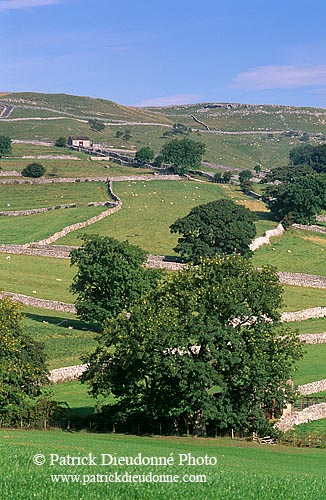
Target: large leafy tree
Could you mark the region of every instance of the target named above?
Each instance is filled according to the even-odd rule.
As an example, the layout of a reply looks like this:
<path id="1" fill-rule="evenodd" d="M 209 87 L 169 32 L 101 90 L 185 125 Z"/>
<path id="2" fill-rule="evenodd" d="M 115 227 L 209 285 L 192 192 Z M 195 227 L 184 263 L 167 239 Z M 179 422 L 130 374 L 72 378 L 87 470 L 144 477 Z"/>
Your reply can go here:
<path id="1" fill-rule="evenodd" d="M 161 151 L 163 162 L 172 165 L 175 172 L 183 175 L 188 169 L 196 169 L 200 167 L 203 155 L 205 151 L 205 144 L 194 141 L 188 138 L 185 138 L 181 140 L 175 139 L 168 142 L 164 145 Z"/>
<path id="2" fill-rule="evenodd" d="M 22 323 L 23 319 L 20 307 L 7 297 L 5 297 L 0 300 L 0 415 L 1 420 L 9 424 L 14 423 L 17 416 L 29 398 L 34 398 L 40 394 L 41 383 L 46 381 L 47 377 L 47 372 L 45 364 L 45 357 L 42 345 L 24 333 Z"/>
<path id="3" fill-rule="evenodd" d="M 71 291 L 77 295 L 76 306 L 79 317 L 86 321 L 102 326 L 106 318 L 114 317 L 123 310 L 128 311 L 132 303 L 136 300 L 155 283 L 161 273 L 156 270 L 143 268 L 143 264 L 146 259 L 146 253 L 140 248 L 126 241 L 120 242 L 112 238 L 102 237 L 95 235 L 85 235 L 84 244 L 79 248 L 71 251 L 71 265 L 76 265 L 78 270 L 71 286 Z"/>
<path id="4" fill-rule="evenodd" d="M 268 187 L 265 192 L 267 203 L 272 211 L 278 219 L 282 221 L 287 225 L 292 223 L 311 224 L 316 221 L 316 215 L 326 208 L 326 174 L 309 174 L 296 179 L 293 182 L 276 186 Z"/>
<path id="5" fill-rule="evenodd" d="M 2 135 L 0 135 L 0 157 L 7 155 L 10 155 L 12 151 L 12 142 L 10 138 L 6 136 Z"/>
<path id="6" fill-rule="evenodd" d="M 90 384 L 94 395 L 114 396 L 116 403 L 110 407 L 111 422 L 144 431 L 170 432 L 174 429 L 206 432 L 227 431 L 232 428 L 239 431 L 271 433 L 266 413 L 280 411 L 291 394 L 291 388 L 287 385 L 296 359 L 301 355 L 301 345 L 296 335 L 281 324 L 278 309 L 281 303 L 281 291 L 276 272 L 269 268 L 255 269 L 248 260 L 236 255 L 203 260 L 199 266 L 191 267 L 168 276 L 158 287 L 132 307 L 130 318 L 122 314 L 110 321 L 100 339 L 97 351 L 88 357 L 89 368 L 82 379 Z"/>
<path id="7" fill-rule="evenodd" d="M 202 205 L 193 208 L 187 216 L 177 219 L 170 227 L 171 233 L 178 233 L 183 236 L 178 239 L 178 243 L 174 250 L 182 256 L 186 260 L 194 263 L 198 263 L 200 258 L 226 254 L 233 254 L 237 253 L 247 257 L 251 255 L 249 246 L 256 233 L 256 228 L 254 222 L 256 218 L 255 214 L 245 207 L 236 204 L 230 200 L 222 199 Z"/>
<path id="8" fill-rule="evenodd" d="M 141 148 L 136 152 L 135 159 L 140 162 L 143 163 L 148 163 L 153 160 L 155 156 L 154 152 L 150 147 L 146 146 Z"/>
<path id="9" fill-rule="evenodd" d="M 261 183 L 272 183 L 278 181 L 282 183 L 290 183 L 299 178 L 307 175 L 315 173 L 312 167 L 306 164 L 294 165 L 288 164 L 290 165 L 275 168 L 269 171 L 261 181 Z"/>
<path id="10" fill-rule="evenodd" d="M 326 144 L 316 145 L 306 144 L 292 149 L 289 154 L 289 158 L 290 162 L 294 165 L 300 165 L 305 164 L 310 166 L 316 171 L 320 173 L 326 172 Z"/>

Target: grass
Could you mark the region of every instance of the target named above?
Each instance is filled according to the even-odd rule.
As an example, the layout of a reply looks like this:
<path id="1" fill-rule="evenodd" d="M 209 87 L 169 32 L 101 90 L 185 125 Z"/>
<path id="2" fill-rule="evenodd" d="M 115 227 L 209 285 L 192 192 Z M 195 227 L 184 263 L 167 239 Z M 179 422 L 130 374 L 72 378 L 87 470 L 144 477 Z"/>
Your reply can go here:
<path id="1" fill-rule="evenodd" d="M 283 302 L 284 304 L 282 308 L 283 311 L 297 311 L 317 307 L 325 306 L 326 293 L 325 289 L 310 288 L 288 285 L 283 285 Z"/>
<path id="2" fill-rule="evenodd" d="M 296 385 L 300 385 L 320 380 L 326 379 L 326 344 L 318 344 L 314 345 L 305 345 L 304 348 L 305 352 L 304 356 L 298 363 L 298 370 L 294 376 L 294 381 Z"/>
<path id="3" fill-rule="evenodd" d="M 67 183 L 39 185 L 0 185 L 0 210 L 26 210 L 36 208 L 50 207 L 61 204 L 70 204 L 74 203 L 78 205 L 87 205 L 87 203 L 96 201 L 100 202 L 104 202 L 110 199 L 105 183 L 94 182 L 88 183 L 83 182 L 81 183 Z"/>
<path id="4" fill-rule="evenodd" d="M 83 207 L 79 208 L 75 208 L 55 210 L 49 212 L 26 216 L 8 217 L 0 217 L 0 244 L 25 244 L 42 240 L 61 230 L 65 227 L 80 222 L 85 221 L 99 214 L 107 208 L 105 207 Z"/>
<path id="5" fill-rule="evenodd" d="M 103 398 L 94 398 L 89 395 L 89 387 L 75 380 L 76 381 L 70 381 L 54 384 L 44 389 L 45 393 L 50 392 L 52 400 L 62 403 L 66 403 L 68 405 L 70 418 L 78 419 L 86 416 L 90 416 L 94 414 L 95 406 L 97 402 L 101 402 Z"/>
<path id="6" fill-rule="evenodd" d="M 186 215 L 194 206 L 216 200 L 225 196 L 221 188 L 211 183 L 198 183 L 183 181 L 163 181 L 149 182 L 133 181 L 114 183 L 113 190 L 122 200 L 123 204 L 122 210 L 84 230 L 83 233 L 97 233 L 104 236 L 110 236 L 122 241 L 128 239 L 130 243 L 140 246 L 148 252 L 156 254 L 174 255 L 173 249 L 179 236 L 170 234 L 169 226 L 178 218 Z M 78 231 L 59 240 L 58 244 L 77 244 Z"/>
<path id="7" fill-rule="evenodd" d="M 189 497 L 199 500 L 252 500 L 311 500 L 326 498 L 326 486 L 324 480 L 324 473 L 326 465 L 326 455 L 320 450 L 260 446 L 249 443 L 220 439 L 139 437 L 118 435 L 98 435 L 65 433 L 56 431 L 45 432 L 33 431 L 3 430 L 0 434 L 0 442 L 3 460 L 0 496 L 9 500 L 23 500 L 30 498 L 46 500 L 91 499 L 123 500 L 127 498 L 131 500 L 174 500 Z M 181 479 L 176 483 L 144 482 L 130 483 L 122 482 L 109 483 L 101 482 L 90 482 L 91 476 L 96 480 L 96 474 L 115 474 L 132 474 L 177 475 Z M 173 464 L 166 466 L 143 466 L 139 465 L 101 466 L 103 454 L 110 454 L 115 457 L 136 457 L 139 453 L 144 457 L 173 457 Z M 97 465 L 61 465 L 57 462 L 50 466 L 51 454 L 66 457 L 87 457 L 91 452 Z M 192 460 L 207 456 L 215 465 L 181 465 L 183 459 L 189 455 Z M 57 484 L 50 477 L 56 474 L 75 475 L 76 483 L 68 480 L 64 484 L 59 478 Z M 34 465 L 33 458 L 36 454 L 43 454 L 47 462 L 42 466 Z M 183 481 L 184 475 L 191 475 L 192 482 Z"/>
<path id="8" fill-rule="evenodd" d="M 51 300 L 73 303 L 75 299 L 68 289 L 76 272 L 77 271 L 70 267 L 69 260 L 34 256 L 18 255 L 10 255 L 10 260 L 6 259 L 7 254 L 0 254 L 0 276 L 1 290 L 24 294 L 30 296 Z"/>
<path id="9" fill-rule="evenodd" d="M 47 356 L 47 365 L 49 369 L 52 369 L 81 364 L 81 356 L 88 354 L 96 348 L 96 334 L 91 330 L 89 325 L 86 325 L 76 319 L 73 315 L 69 315 L 59 312 L 47 311 L 29 308 L 24 310 L 25 316 L 25 331 L 36 340 L 42 342 Z"/>
<path id="10" fill-rule="evenodd" d="M 287 326 L 298 330 L 300 334 L 311 334 L 322 333 L 326 332 L 326 317 L 322 317 L 324 318 L 315 318 L 302 321 L 298 322 L 289 322 L 288 321 Z"/>
<path id="11" fill-rule="evenodd" d="M 302 437 L 302 438 L 310 436 L 314 436 L 319 437 L 321 436 L 326 437 L 326 418 L 298 425 L 286 433 L 286 436 L 295 436 L 299 438 Z"/>
<path id="12" fill-rule="evenodd" d="M 122 166 L 112 162 L 104 160 L 100 161 L 92 160 L 90 156 L 84 153 L 70 150 L 66 148 L 58 148 L 54 146 L 49 146 L 18 143 L 20 144 L 13 144 L 13 151 L 11 156 L 6 158 L 0 158 L 0 167 L 3 173 L 14 170 L 20 173 L 26 165 L 32 162 L 40 162 L 46 169 L 45 178 L 66 177 L 89 177 L 127 175 L 152 175 L 152 173 L 147 169 Z M 38 160 L 37 156 L 53 156 L 56 158 L 48 159 L 42 158 Z M 62 159 L 58 156 L 70 156 L 72 159 Z M 25 156 L 32 156 L 35 158 L 22 158 Z"/>
<path id="13" fill-rule="evenodd" d="M 290 229 L 281 236 L 272 238 L 270 245 L 266 245 L 255 251 L 253 261 L 255 265 L 260 266 L 267 263 L 276 267 L 280 271 L 303 273 L 325 276 L 326 274 L 325 258 L 326 252 L 326 235 L 309 231 Z"/>

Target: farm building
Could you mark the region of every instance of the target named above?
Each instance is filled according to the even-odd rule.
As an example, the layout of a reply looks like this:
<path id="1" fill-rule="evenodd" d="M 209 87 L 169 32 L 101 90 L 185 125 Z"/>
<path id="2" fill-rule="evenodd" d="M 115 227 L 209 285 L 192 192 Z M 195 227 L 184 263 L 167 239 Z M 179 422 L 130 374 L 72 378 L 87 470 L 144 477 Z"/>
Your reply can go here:
<path id="1" fill-rule="evenodd" d="M 82 148 L 91 148 L 93 144 L 91 140 L 88 136 L 69 136 L 67 143 L 70 147 L 71 146 Z"/>

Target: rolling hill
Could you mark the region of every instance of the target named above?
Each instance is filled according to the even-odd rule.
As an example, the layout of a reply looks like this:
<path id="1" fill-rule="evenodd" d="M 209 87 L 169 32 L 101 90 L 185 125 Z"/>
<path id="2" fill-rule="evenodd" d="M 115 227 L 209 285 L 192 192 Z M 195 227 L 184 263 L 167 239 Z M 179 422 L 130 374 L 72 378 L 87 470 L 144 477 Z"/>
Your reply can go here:
<path id="1" fill-rule="evenodd" d="M 158 154 L 167 138 L 163 133 L 169 131 L 174 123 L 181 123 L 190 128 L 189 136 L 196 140 L 204 142 L 206 146 L 205 160 L 214 164 L 244 168 L 252 168 L 258 164 L 267 169 L 287 163 L 289 150 L 303 142 L 321 143 L 326 140 L 326 109 L 268 105 L 255 105 L 231 103 L 205 103 L 165 107 L 143 108 L 124 106 L 108 100 L 62 94 L 46 94 L 25 92 L 0 94 L 0 134 L 9 135 L 12 139 L 54 141 L 60 136 L 77 135 L 90 135 L 94 142 L 101 142 L 107 146 L 136 150 L 143 146 L 150 146 Z M 93 132 L 88 123 L 89 118 L 95 118 L 105 123 L 107 127 L 101 132 Z M 128 129 L 131 137 L 127 141 L 116 135 L 117 131 L 123 132 Z"/>

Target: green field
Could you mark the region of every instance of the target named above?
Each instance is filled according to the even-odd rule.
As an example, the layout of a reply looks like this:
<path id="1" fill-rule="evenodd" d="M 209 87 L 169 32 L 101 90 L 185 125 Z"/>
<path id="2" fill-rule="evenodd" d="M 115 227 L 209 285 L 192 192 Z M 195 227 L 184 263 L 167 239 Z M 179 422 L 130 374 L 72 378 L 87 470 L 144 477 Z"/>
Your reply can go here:
<path id="1" fill-rule="evenodd" d="M 292 448 L 260 446 L 249 443 L 222 439 L 138 437 L 129 436 L 76 433 L 2 430 L 0 436 L 3 462 L 0 489 L 1 498 L 11 500 L 35 499 L 40 500 L 104 499 L 111 500 L 176 500 L 189 497 L 199 500 L 312 500 L 326 498 L 325 470 L 326 464 L 326 455 L 324 451 L 315 449 L 311 450 Z M 172 457 L 170 464 L 165 466 L 127 465 L 106 466 L 110 457 L 137 457 L 140 453 L 142 457 Z M 146 475 L 148 481 L 155 476 L 175 476 L 175 482 L 99 482 L 101 474 L 104 481 L 107 474 L 116 474 Z M 91 452 L 94 465 L 58 465 L 59 457 L 88 457 Z M 45 458 L 45 465 L 34 465 L 33 459 L 37 454 L 36 461 Z M 206 460 L 216 465 L 195 465 Z M 66 482 L 61 478 L 66 474 Z"/>
<path id="2" fill-rule="evenodd" d="M 22 244 L 40 241 L 50 236 L 68 226 L 76 223 L 85 221 L 99 214 L 108 208 L 103 206 L 97 207 L 87 207 L 63 209 L 27 216 L 3 217 L 0 218 L 0 244 Z"/>
<path id="3" fill-rule="evenodd" d="M 325 289 L 322 289 L 303 287 L 288 285 L 283 285 L 283 305 L 281 309 L 283 311 L 297 311 L 316 307 L 320 307 L 325 306 L 326 302 L 326 293 Z"/>
<path id="4" fill-rule="evenodd" d="M 324 318 L 315 318 L 297 322 L 287 322 L 287 325 L 292 328 L 294 328 L 298 330 L 300 334 L 307 334 L 322 333 L 326 332 L 326 317 L 322 317 Z"/>
<path id="5" fill-rule="evenodd" d="M 286 433 L 286 436 L 295 436 L 299 438 L 301 437 L 303 438 L 309 436 L 314 436 L 319 437 L 321 436 L 326 437 L 326 419 L 320 419 L 320 420 L 308 422 L 308 423 L 298 425 Z"/>
<path id="6" fill-rule="evenodd" d="M 303 358 L 298 362 L 298 370 L 296 374 L 295 372 L 294 379 L 295 385 L 300 385 L 305 384 L 316 381 L 326 379 L 326 344 L 319 344 L 315 345 L 305 345 L 304 348 L 305 353 Z"/>
<path id="7" fill-rule="evenodd" d="M 279 271 L 313 274 L 317 275 L 326 276 L 325 258 L 326 252 L 326 235 L 309 231 L 290 229 L 281 236 L 272 238 L 270 245 L 266 245 L 255 251 L 253 259 L 253 263 L 258 266 L 268 263 L 277 267 Z"/>
<path id="8" fill-rule="evenodd" d="M 138 181 L 130 182 L 116 182 L 113 186 L 114 192 L 122 199 L 123 205 L 120 211 L 82 231 L 76 231 L 58 240 L 58 244 L 76 245 L 79 240 L 77 238 L 80 233 L 97 233 L 103 236 L 110 236 L 122 240 L 128 239 L 130 243 L 138 245 L 148 252 L 156 254 L 173 255 L 173 248 L 177 241 L 177 235 L 170 235 L 169 226 L 179 217 L 186 215 L 192 207 L 224 197 L 223 189 L 213 183 L 197 183 L 186 181 L 158 181 L 154 182 Z"/>
<path id="9" fill-rule="evenodd" d="M 70 263 L 68 259 L 58 259 L 45 257 L 21 255 L 14 255 L 0 254 L 0 276 L 1 290 L 23 294 L 49 300 L 55 300 L 64 302 L 73 303 L 74 299 L 73 295 L 68 292 L 68 289 L 76 272 L 77 271 L 70 267 Z M 6 260 L 6 256 L 10 256 L 10 260 Z"/>
<path id="10" fill-rule="evenodd" d="M 1 97 L 5 103 L 8 97 L 20 99 L 19 107 L 15 108 L 10 118 L 25 117 L 30 120 L 18 122 L 7 120 L 0 123 L 0 134 L 7 134 L 13 138 L 22 139 L 55 140 L 61 136 L 67 136 L 67 129 L 70 135 L 90 135 L 95 142 L 103 142 L 112 147 L 123 147 L 136 150 L 143 146 L 151 146 L 158 154 L 166 140 L 162 134 L 174 123 L 183 123 L 194 130 L 190 135 L 193 139 L 203 141 L 206 145 L 205 160 L 218 164 L 234 166 L 242 168 L 252 168 L 257 164 L 267 167 L 279 166 L 287 161 L 289 151 L 295 146 L 301 144 L 300 137 L 305 132 L 316 134 L 326 134 L 325 111 L 320 109 L 278 106 L 242 105 L 234 109 L 216 108 L 205 108 L 201 105 L 146 109 L 126 107 L 106 100 L 60 94 L 55 95 L 28 93 L 20 93 Z M 99 112 L 102 119 L 112 123 L 100 133 L 92 131 L 86 120 L 91 116 L 97 116 Z M 115 137 L 116 131 L 130 129 L 132 138 L 129 142 Z M 191 118 L 191 113 L 207 124 L 212 131 L 208 132 Z M 55 117 L 56 115 L 67 116 L 63 119 L 49 120 L 32 120 L 36 117 Z M 286 136 L 289 129 L 299 132 L 296 137 Z M 116 124 L 119 120 L 130 121 L 130 124 Z M 145 123 L 163 124 L 162 126 L 142 125 Z M 77 121 L 78 117 L 84 117 L 85 122 Z"/>
<path id="11" fill-rule="evenodd" d="M 96 345 L 96 334 L 88 328 L 90 327 L 77 320 L 75 316 L 71 314 L 54 311 L 46 311 L 41 309 L 31 308 L 24 308 L 25 322 L 25 332 L 38 341 L 43 342 L 45 353 L 47 357 L 47 365 L 49 369 L 53 369 L 68 366 L 77 365 L 81 363 L 81 356 L 85 355 L 95 349 Z"/>
<path id="12" fill-rule="evenodd" d="M 104 202 L 110 200 L 110 196 L 105 183 L 93 182 L 81 182 L 77 183 L 66 183 L 38 185 L 0 185 L 0 211 L 26 210 L 36 208 L 50 207 L 62 204 L 77 204 L 77 206 L 84 206 L 91 202 Z"/>

